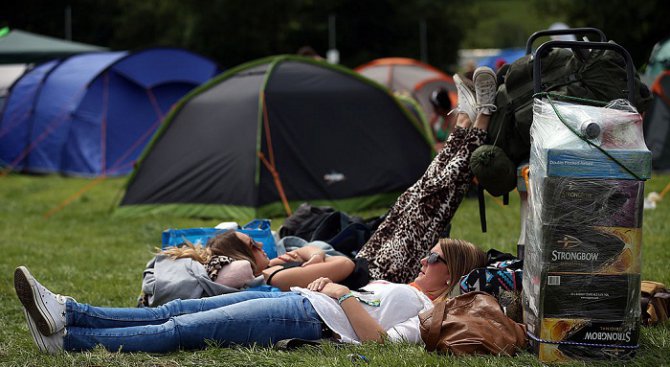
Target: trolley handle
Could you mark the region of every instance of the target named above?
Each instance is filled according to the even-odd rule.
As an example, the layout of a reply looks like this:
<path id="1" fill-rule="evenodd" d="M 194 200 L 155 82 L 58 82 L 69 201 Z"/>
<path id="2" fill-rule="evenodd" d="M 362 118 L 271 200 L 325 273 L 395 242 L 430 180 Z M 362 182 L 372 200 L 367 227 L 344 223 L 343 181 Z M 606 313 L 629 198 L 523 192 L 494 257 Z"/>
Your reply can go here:
<path id="1" fill-rule="evenodd" d="M 606 42 L 567 41 L 548 41 L 539 46 L 533 59 L 533 71 L 534 93 L 538 93 L 542 91 L 541 84 L 541 62 L 542 56 L 546 52 L 553 48 L 591 49 L 613 50 L 621 54 L 624 58 L 627 77 L 628 101 L 634 105 L 635 77 L 632 58 L 627 50 L 618 44 Z"/>
<path id="2" fill-rule="evenodd" d="M 552 30 L 550 29 L 538 31 L 532 34 L 528 39 L 526 45 L 526 55 L 531 54 L 534 41 L 540 37 L 546 36 L 557 35 L 563 35 L 570 34 L 574 35 L 581 34 L 591 34 L 599 36 L 599 42 L 607 42 L 607 38 L 602 30 L 597 28 L 589 27 L 584 27 L 582 28 L 576 28 L 558 29 Z"/>

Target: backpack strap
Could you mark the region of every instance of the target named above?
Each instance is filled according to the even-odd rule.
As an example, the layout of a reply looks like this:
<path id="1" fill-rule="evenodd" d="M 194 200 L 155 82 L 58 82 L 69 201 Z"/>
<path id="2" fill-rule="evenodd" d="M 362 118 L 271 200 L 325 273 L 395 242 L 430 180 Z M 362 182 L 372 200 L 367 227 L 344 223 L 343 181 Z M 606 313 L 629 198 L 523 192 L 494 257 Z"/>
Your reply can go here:
<path id="1" fill-rule="evenodd" d="M 481 228 L 483 233 L 487 232 L 486 214 L 485 205 L 484 192 L 484 188 L 481 184 L 477 184 L 477 191 L 479 207 L 480 218 Z"/>

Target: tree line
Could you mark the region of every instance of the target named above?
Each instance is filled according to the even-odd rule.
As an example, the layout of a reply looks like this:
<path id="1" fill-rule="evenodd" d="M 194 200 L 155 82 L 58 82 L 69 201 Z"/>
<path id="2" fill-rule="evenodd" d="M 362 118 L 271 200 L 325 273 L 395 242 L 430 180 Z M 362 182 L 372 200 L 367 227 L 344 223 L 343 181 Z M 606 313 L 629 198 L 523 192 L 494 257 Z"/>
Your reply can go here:
<path id="1" fill-rule="evenodd" d="M 114 50 L 131 50 L 154 46 L 177 46 L 208 56 L 225 68 L 268 55 L 294 53 L 302 46 L 309 45 L 324 57 L 330 47 L 338 48 L 341 63 L 352 68 L 379 57 L 397 56 L 422 59 L 441 69 L 453 72 L 459 48 L 524 46 L 525 40 L 533 31 L 546 27 L 557 19 L 574 26 L 593 26 L 601 28 L 608 36 L 629 49 L 638 68 L 645 63 L 654 43 L 670 34 L 670 28 L 663 0 L 636 2 L 625 0 L 597 1 L 564 0 L 504 1 L 478 0 L 230 0 L 113 0 L 24 0 L 5 4 L 2 25 L 61 38 L 65 35 L 65 11 L 70 8 L 73 40 L 109 47 Z M 334 20 L 334 35 L 329 27 L 329 20 Z"/>

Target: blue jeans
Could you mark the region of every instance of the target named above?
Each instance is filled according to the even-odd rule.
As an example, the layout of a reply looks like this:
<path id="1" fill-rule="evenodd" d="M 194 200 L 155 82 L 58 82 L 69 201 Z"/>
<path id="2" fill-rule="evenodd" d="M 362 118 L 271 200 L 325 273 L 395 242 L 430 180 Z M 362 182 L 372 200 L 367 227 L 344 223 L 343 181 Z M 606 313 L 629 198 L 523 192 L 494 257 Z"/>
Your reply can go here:
<path id="1" fill-rule="evenodd" d="M 297 293 L 257 292 L 247 291 L 199 299 L 175 300 L 155 308 L 112 308 L 96 307 L 68 300 L 66 304 L 66 334 L 64 338 L 64 349 L 70 351 L 90 350 L 98 344 L 111 351 L 163 353 L 180 349 L 201 349 L 208 345 L 207 341 L 213 341 L 223 346 L 234 345 L 271 345 L 282 339 L 297 338 L 313 340 L 321 338 L 324 324 L 308 300 Z"/>

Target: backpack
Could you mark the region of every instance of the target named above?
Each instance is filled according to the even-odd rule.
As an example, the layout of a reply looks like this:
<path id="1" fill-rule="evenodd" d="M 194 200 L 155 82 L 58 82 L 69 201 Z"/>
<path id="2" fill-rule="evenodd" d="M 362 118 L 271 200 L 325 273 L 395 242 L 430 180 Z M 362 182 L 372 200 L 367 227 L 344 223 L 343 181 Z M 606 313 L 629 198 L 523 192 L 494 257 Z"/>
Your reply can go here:
<path id="1" fill-rule="evenodd" d="M 295 236 L 310 241 L 313 233 L 321 222 L 327 217 L 334 212 L 334 209 L 329 207 L 319 207 L 310 205 L 307 203 L 302 203 L 284 222 L 278 232 L 280 238 L 288 236 Z"/>
<path id="2" fill-rule="evenodd" d="M 280 239 L 290 235 L 299 237 L 309 242 L 314 241 L 323 241 L 331 245 L 336 250 L 353 259 L 361 247 L 365 244 L 372 234 L 383 220 L 384 216 L 364 219 L 341 212 L 329 207 L 315 207 L 303 202 L 298 208 L 284 223 L 279 230 Z"/>
<path id="3" fill-rule="evenodd" d="M 590 52 L 557 48 L 542 56 L 542 91 L 600 101 L 608 101 L 621 98 L 627 98 L 625 61 L 618 52 L 611 50 L 594 50 Z M 533 116 L 533 55 L 526 55 L 498 71 L 498 80 L 501 81 L 496 98 L 497 111 L 492 115 L 488 130 L 490 143 L 501 148 L 515 167 L 529 158 L 530 146 L 530 128 Z M 652 99 L 648 89 L 636 74 L 635 79 L 636 88 L 634 104 L 640 114 L 645 111 Z M 515 182 L 510 180 L 505 190 L 513 191 Z"/>
<path id="4" fill-rule="evenodd" d="M 642 281 L 641 288 L 641 300 L 642 322 L 643 325 L 651 326 L 668 321 L 670 314 L 670 293 L 663 283 L 651 281 Z"/>
<path id="5" fill-rule="evenodd" d="M 477 291 L 482 291 L 497 297 L 504 291 L 520 293 L 522 289 L 523 260 L 517 258 L 510 254 L 491 249 L 487 254 L 488 261 L 486 267 L 478 268 L 474 269 L 460 279 L 459 284 L 461 294 Z"/>

